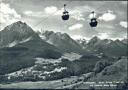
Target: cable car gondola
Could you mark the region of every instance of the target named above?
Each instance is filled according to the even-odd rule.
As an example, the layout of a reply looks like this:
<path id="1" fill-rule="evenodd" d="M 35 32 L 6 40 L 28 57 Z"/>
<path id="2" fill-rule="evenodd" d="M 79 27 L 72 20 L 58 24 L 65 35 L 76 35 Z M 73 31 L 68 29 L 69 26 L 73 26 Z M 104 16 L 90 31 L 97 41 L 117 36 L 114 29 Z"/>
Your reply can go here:
<path id="1" fill-rule="evenodd" d="M 65 6 L 66 8 L 66 4 L 64 4 L 64 11 L 62 16 L 62 20 L 68 20 L 69 18 L 69 13 L 66 9 Z"/>
<path id="2" fill-rule="evenodd" d="M 94 10 L 92 13 L 93 17 L 91 18 L 91 22 L 89 23 L 91 27 L 96 27 L 98 23 L 97 21 L 97 17 L 96 19 L 94 15 Z"/>

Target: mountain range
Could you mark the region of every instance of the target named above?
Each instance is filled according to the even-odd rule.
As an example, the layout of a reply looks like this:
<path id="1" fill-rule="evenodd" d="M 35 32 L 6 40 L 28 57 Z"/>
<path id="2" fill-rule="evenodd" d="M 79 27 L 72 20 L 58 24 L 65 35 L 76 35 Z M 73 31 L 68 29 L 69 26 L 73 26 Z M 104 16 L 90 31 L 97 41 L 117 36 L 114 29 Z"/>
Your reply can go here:
<path id="1" fill-rule="evenodd" d="M 32 75 L 36 75 L 40 76 L 45 74 L 47 78 L 47 80 L 54 79 L 63 78 L 67 76 L 78 75 L 80 75 L 86 73 L 92 72 L 96 64 L 96 70 L 101 68 L 103 67 L 103 70 L 98 70 L 98 77 L 105 72 L 106 74 L 105 69 L 106 70 L 110 69 L 105 66 L 110 65 L 112 66 L 109 68 L 114 68 L 114 71 L 111 72 L 116 71 L 115 66 L 112 65 L 117 65 L 121 62 L 118 63 L 118 59 L 119 61 L 123 56 L 127 56 L 127 39 L 122 40 L 118 40 L 104 39 L 102 40 L 97 37 L 96 36 L 91 39 L 88 41 L 84 39 L 76 40 L 72 39 L 67 33 L 54 32 L 52 31 L 36 32 L 29 26 L 26 23 L 19 21 L 5 27 L 1 32 L 0 30 L 0 75 L 4 75 L 6 76 L 7 74 L 19 71 L 23 71 L 30 67 L 34 67 L 31 72 L 31 73 L 35 73 Z M 106 61 L 110 62 L 109 64 L 103 63 L 103 65 L 97 65 L 96 63 L 104 60 L 106 63 Z M 80 57 L 73 60 L 68 59 L 71 57 L 75 57 L 72 55 L 77 55 Z M 23 78 L 26 77 L 33 78 L 28 76 L 23 76 Z M 56 63 L 52 63 L 56 61 L 58 61 Z M 120 67 L 119 70 L 122 66 L 122 63 Z M 67 57 L 63 55 L 68 55 Z M 24 73 L 29 72 L 29 70 Z M 49 64 L 47 60 L 49 60 Z M 35 62 L 40 62 L 38 63 Z M 25 79 L 26 80 L 29 78 Z"/>
<path id="2" fill-rule="evenodd" d="M 69 36 L 68 34 L 64 33 L 56 32 L 56 33 L 52 31 L 47 31 L 43 32 L 41 35 L 40 33 L 40 38 L 41 36 L 43 40 L 59 48 L 59 50 L 60 48 L 62 52 L 78 52 L 76 53 L 80 52 L 78 53 L 82 52 L 82 48 L 79 43 L 78 43 Z"/>
<path id="3" fill-rule="evenodd" d="M 87 42 L 87 40 L 83 39 L 79 40 L 75 40 L 71 38 L 68 34 L 64 33 L 49 31 L 48 31 L 37 33 L 29 26 L 25 23 L 20 21 L 18 21 L 6 27 L 1 31 L 0 32 L 0 48 L 5 47 L 12 47 L 17 45 L 18 44 L 22 44 L 26 43 L 31 44 L 27 42 L 33 42 L 34 44 L 35 40 L 37 42 L 46 43 L 49 45 L 47 45 L 48 47 L 51 46 L 58 49 L 61 53 L 68 52 L 85 53 L 85 51 L 88 51 L 98 53 L 102 53 L 100 52 L 107 54 L 105 55 L 114 56 L 119 56 L 126 55 L 127 41 L 127 39 L 122 40 L 122 41 L 117 39 L 117 40 L 114 41 L 110 39 L 104 39 L 102 40 L 100 39 L 96 36 L 91 39 Z M 31 43 L 33 47 L 35 45 L 33 44 Z M 39 43 L 35 43 L 37 44 Z M 39 45 L 36 45 L 37 46 Z"/>
<path id="4" fill-rule="evenodd" d="M 116 56 L 114 57 L 121 56 L 127 56 L 127 39 L 120 40 L 116 39 L 118 40 L 104 39 L 102 40 L 95 36 L 96 37 L 92 37 L 94 38 L 90 39 L 88 43 L 84 40 L 78 42 L 83 42 L 81 44 L 84 48 L 85 50 L 90 51 L 96 53 L 103 53 L 108 56 Z M 84 42 L 84 46 L 83 44 Z"/>

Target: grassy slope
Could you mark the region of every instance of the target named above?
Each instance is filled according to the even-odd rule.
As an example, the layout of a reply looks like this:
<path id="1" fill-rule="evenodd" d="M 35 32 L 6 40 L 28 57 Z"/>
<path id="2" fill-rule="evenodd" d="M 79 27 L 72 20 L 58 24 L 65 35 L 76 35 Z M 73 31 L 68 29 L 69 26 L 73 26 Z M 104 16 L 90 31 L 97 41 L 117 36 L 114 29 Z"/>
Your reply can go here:
<path id="1" fill-rule="evenodd" d="M 37 57 L 52 58 L 57 58 L 61 57 L 61 54 L 58 49 L 51 45 L 45 42 L 40 40 L 41 39 L 34 39 L 36 40 L 31 40 L 27 42 L 19 44 L 13 47 L 9 48 L 7 47 L 0 49 L 0 74 L 4 74 L 16 71 L 22 69 L 20 68 L 24 68 L 32 66 L 35 64 L 35 59 L 33 58 Z"/>

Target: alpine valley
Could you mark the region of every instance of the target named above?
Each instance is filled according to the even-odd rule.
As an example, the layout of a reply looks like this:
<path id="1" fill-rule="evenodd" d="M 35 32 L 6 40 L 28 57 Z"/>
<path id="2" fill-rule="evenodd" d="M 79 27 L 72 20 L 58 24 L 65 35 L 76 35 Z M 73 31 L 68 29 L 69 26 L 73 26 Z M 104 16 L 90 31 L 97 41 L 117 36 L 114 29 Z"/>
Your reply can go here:
<path id="1" fill-rule="evenodd" d="M 8 88 L 37 89 L 35 88 L 44 89 L 86 89 L 115 89 L 119 88 L 123 90 L 127 89 L 127 62 L 127 39 L 122 40 L 100 39 L 96 36 L 88 41 L 84 39 L 75 40 L 70 37 L 67 33 L 63 33 L 50 31 L 36 32 L 29 26 L 25 22 L 18 21 L 6 27 L 0 31 L 0 88 Z M 92 82 L 97 80 L 97 82 L 102 81 L 118 81 L 122 82 L 121 84 L 117 83 L 113 83 L 117 86 L 109 87 L 92 87 L 88 82 Z"/>

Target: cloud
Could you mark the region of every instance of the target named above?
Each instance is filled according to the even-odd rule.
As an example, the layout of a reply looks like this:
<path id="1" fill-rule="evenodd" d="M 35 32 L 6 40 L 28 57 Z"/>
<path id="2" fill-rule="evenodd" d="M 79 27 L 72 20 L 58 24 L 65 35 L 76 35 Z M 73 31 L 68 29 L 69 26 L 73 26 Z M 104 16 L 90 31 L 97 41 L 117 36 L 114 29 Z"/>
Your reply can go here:
<path id="1" fill-rule="evenodd" d="M 122 27 L 127 28 L 128 23 L 126 22 L 128 21 L 122 21 L 119 23 Z"/>
<path id="2" fill-rule="evenodd" d="M 34 13 L 31 11 L 25 11 L 24 14 L 30 16 Z"/>
<path id="3" fill-rule="evenodd" d="M 95 11 L 95 9 L 87 5 L 83 5 L 85 6 L 78 6 L 73 9 L 76 10 L 77 10 L 81 12 L 82 13 L 87 13 L 91 11 Z"/>
<path id="4" fill-rule="evenodd" d="M 24 15 L 31 17 L 35 17 L 39 18 L 42 17 L 46 17 L 48 15 L 44 15 L 43 12 L 36 12 L 28 10 L 29 11 L 24 11 L 24 13 L 23 11 Z"/>
<path id="5" fill-rule="evenodd" d="M 53 6 L 49 6 L 51 7 L 47 7 L 44 9 L 45 13 L 49 14 L 53 14 L 53 13 L 58 11 L 57 7 Z"/>
<path id="6" fill-rule="evenodd" d="M 44 8 L 44 11 L 32 11 L 30 10 L 22 12 L 25 13 L 23 14 L 27 16 L 40 18 L 41 17 L 46 17 L 54 13 L 56 14 L 53 15 L 60 15 L 60 11 L 62 14 L 62 10 L 58 10 L 57 7 L 53 6 L 49 6 L 49 7 Z M 57 13 L 55 13 L 55 12 L 56 12 Z"/>
<path id="7" fill-rule="evenodd" d="M 84 15 L 83 15 L 81 11 L 77 10 L 74 10 L 70 12 L 71 16 L 71 18 L 72 18 L 76 20 L 81 21 L 79 20 L 85 21 Z"/>
<path id="8" fill-rule="evenodd" d="M 87 6 L 78 6 L 71 10 L 69 14 L 71 15 L 71 19 L 72 18 L 79 21 L 82 20 L 80 21 L 85 21 L 85 16 L 86 14 L 84 13 L 90 13 L 88 12 L 95 10 L 89 6 L 85 5 Z"/>
<path id="9" fill-rule="evenodd" d="M 118 39 L 121 40 L 125 39 L 125 37 L 119 38 L 120 37 L 117 37 L 113 38 L 109 38 L 114 41 Z"/>
<path id="10" fill-rule="evenodd" d="M 106 33 L 99 33 L 98 37 L 101 39 L 105 39 L 109 37 L 110 36 Z"/>
<path id="11" fill-rule="evenodd" d="M 74 35 L 70 37 L 74 39 L 74 40 L 83 39 L 89 40 L 91 38 L 84 37 L 81 35 Z"/>
<path id="12" fill-rule="evenodd" d="M 74 30 L 79 29 L 83 27 L 83 24 L 78 24 L 80 23 L 73 25 L 69 27 L 69 30 L 72 30 L 70 31 Z"/>
<path id="13" fill-rule="evenodd" d="M 2 2 L 0 4 L 0 20 L 1 28 L 0 29 L 1 29 L 5 26 L 17 21 L 21 19 L 21 16 L 17 13 L 15 9 L 11 8 L 10 8 L 9 4 L 6 4 Z"/>
<path id="14" fill-rule="evenodd" d="M 116 15 L 115 14 L 114 15 L 112 11 L 108 10 L 108 12 L 103 14 L 103 15 L 98 18 L 99 20 L 103 20 L 107 22 L 107 21 L 111 21 L 115 19 L 116 19 Z"/>

